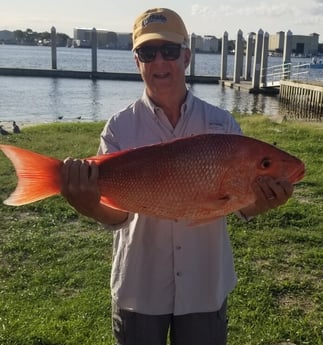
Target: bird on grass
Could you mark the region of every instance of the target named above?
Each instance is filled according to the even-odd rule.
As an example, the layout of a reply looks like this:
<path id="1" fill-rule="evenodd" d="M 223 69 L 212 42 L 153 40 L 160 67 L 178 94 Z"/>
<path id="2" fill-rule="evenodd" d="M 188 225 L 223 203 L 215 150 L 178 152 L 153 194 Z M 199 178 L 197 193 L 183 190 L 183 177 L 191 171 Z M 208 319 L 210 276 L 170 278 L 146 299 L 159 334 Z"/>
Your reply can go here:
<path id="1" fill-rule="evenodd" d="M 17 125 L 15 121 L 13 121 L 13 133 L 17 133 L 15 134 L 21 133 L 19 126 Z"/>
<path id="2" fill-rule="evenodd" d="M 0 134 L 3 135 L 9 135 L 10 133 L 4 129 L 2 125 L 0 125 Z"/>

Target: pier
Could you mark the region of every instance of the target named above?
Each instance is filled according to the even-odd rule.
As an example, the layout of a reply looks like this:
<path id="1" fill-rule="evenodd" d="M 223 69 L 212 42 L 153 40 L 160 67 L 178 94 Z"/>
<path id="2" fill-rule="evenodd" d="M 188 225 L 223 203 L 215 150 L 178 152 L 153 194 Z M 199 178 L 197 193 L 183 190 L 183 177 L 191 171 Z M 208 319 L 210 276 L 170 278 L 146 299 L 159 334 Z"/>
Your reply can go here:
<path id="1" fill-rule="evenodd" d="M 40 77 L 55 78 L 73 78 L 80 79 L 109 80 L 132 81 L 142 81 L 141 75 L 138 73 L 128 73 L 110 72 L 88 71 L 78 71 L 50 69 L 35 69 L 13 68 L 0 68 L 0 76 Z M 215 76 L 204 76 L 186 75 L 186 82 L 190 84 L 198 83 L 205 84 L 219 84 L 220 78 Z"/>
<path id="2" fill-rule="evenodd" d="M 233 75 L 228 76 L 227 69 L 229 52 L 228 47 L 228 33 L 224 32 L 222 39 L 221 64 L 221 72 L 219 76 L 209 75 L 198 76 L 195 72 L 196 36 L 192 33 L 190 41 L 192 56 L 191 63 L 187 71 L 186 80 L 187 84 L 220 84 L 224 87 L 228 87 L 254 94 L 260 93 L 271 95 L 279 95 L 279 99 L 282 105 L 302 117 L 307 116 L 312 119 L 322 120 L 323 98 L 323 86 L 311 81 L 302 81 L 309 71 L 304 66 L 291 64 L 291 43 L 292 35 L 291 31 L 285 32 L 282 62 L 279 66 L 268 66 L 268 34 L 260 29 L 257 33 L 250 33 L 244 45 L 242 30 L 237 31 L 235 50 Z M 97 70 L 97 52 L 98 48 L 97 33 L 94 27 L 92 31 L 91 62 L 91 71 L 67 70 L 57 69 L 56 29 L 52 26 L 51 33 L 51 69 L 25 68 L 12 68 L 0 67 L 0 76 L 40 77 L 51 78 L 66 78 L 99 80 L 142 81 L 141 75 L 137 73 L 106 72 Z"/>
<path id="3" fill-rule="evenodd" d="M 280 93 L 279 95 L 281 104 L 287 111 L 290 114 L 289 117 L 293 117 L 299 119 L 303 119 L 319 121 L 323 120 L 323 83 L 316 83 L 312 82 L 310 83 L 287 80 L 282 80 L 280 84 Z"/>
<path id="4" fill-rule="evenodd" d="M 38 69 L 16 68 L 0 68 L 0 75 L 5 76 L 39 77 L 56 78 L 67 78 L 90 79 L 120 80 L 121 81 L 142 81 L 141 75 L 138 73 L 102 72 L 97 70 L 97 53 L 98 47 L 97 30 L 93 27 L 91 34 L 92 37 L 91 42 L 91 71 L 81 71 L 61 70 L 57 69 L 57 59 L 56 36 L 56 27 L 51 27 L 51 63 L 52 69 Z M 186 82 L 190 84 L 198 83 L 205 84 L 218 84 L 221 77 L 213 76 L 196 76 L 194 71 L 195 57 L 195 39 L 193 34 L 191 41 L 192 59 L 189 69 L 191 73 L 186 75 Z"/>
<path id="5" fill-rule="evenodd" d="M 222 40 L 221 65 L 221 76 L 199 76 L 195 74 L 196 35 L 192 34 L 190 38 L 190 46 L 192 54 L 191 62 L 186 75 L 186 82 L 192 84 L 196 83 L 209 84 L 217 84 L 221 81 L 222 85 L 245 90 L 252 93 L 277 94 L 279 85 L 267 84 L 268 46 L 268 40 L 269 34 L 264 32 L 260 29 L 257 34 L 253 33 L 249 33 L 245 52 L 243 38 L 243 34 L 241 30 L 237 32 L 234 62 L 234 72 L 232 78 L 227 76 L 227 61 L 229 52 L 228 47 L 228 33 L 224 32 Z M 141 77 L 139 73 L 104 72 L 97 70 L 98 62 L 97 63 L 98 56 L 97 52 L 98 48 L 97 30 L 94 27 L 91 31 L 91 71 L 62 70 L 57 69 L 56 28 L 52 26 L 51 31 L 51 69 L 25 68 L 12 68 L 0 67 L 0 75 L 5 76 L 39 77 L 60 78 L 99 79 L 129 81 L 142 81 Z M 285 65 L 290 63 L 291 51 L 291 41 L 292 35 L 289 30 L 285 36 L 285 44 L 283 60 Z M 244 59 L 245 54 L 245 62 L 243 65 Z"/>

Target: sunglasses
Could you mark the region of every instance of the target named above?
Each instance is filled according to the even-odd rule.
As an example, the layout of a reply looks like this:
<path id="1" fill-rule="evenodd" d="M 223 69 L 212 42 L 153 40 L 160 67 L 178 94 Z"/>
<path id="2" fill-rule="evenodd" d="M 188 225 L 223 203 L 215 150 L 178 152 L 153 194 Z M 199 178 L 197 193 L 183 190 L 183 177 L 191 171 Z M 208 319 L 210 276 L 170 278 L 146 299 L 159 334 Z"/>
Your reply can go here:
<path id="1" fill-rule="evenodd" d="M 149 63 L 155 60 L 158 51 L 159 52 L 160 52 L 164 60 L 171 61 L 177 60 L 180 56 L 181 48 L 186 48 L 186 45 L 182 44 L 167 43 L 160 46 L 148 46 L 150 45 L 140 47 L 136 49 L 135 48 L 135 52 L 141 62 L 145 63 Z"/>

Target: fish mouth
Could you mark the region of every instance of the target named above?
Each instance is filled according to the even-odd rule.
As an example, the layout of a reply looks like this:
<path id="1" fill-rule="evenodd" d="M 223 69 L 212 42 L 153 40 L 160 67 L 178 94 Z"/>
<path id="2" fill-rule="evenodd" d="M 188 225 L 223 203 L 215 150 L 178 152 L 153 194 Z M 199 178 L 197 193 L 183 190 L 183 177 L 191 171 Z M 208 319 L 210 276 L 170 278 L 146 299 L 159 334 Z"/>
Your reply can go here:
<path id="1" fill-rule="evenodd" d="M 305 166 L 303 165 L 300 167 L 291 174 L 289 178 L 290 178 L 291 182 L 295 183 L 294 184 L 298 182 L 304 178 L 305 174 Z"/>

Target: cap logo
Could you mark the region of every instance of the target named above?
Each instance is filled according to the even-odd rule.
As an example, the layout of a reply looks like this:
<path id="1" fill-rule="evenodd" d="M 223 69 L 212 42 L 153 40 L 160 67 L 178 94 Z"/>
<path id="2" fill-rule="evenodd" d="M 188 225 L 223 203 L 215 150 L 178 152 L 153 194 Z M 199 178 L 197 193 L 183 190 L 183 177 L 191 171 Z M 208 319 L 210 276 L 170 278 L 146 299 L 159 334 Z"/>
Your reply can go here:
<path id="1" fill-rule="evenodd" d="M 152 23 L 159 23 L 163 24 L 167 22 L 167 19 L 164 15 L 160 14 L 151 14 L 151 15 L 142 21 L 142 26 L 145 27 Z"/>

